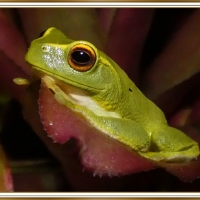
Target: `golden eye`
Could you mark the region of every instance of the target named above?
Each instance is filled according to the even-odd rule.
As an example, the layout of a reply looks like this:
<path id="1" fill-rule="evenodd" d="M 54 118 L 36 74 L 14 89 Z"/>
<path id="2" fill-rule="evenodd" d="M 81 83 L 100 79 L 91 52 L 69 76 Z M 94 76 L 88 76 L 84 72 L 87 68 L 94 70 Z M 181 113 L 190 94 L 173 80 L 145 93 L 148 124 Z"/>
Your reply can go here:
<path id="1" fill-rule="evenodd" d="M 74 46 L 73 46 L 70 51 L 68 58 L 68 61 L 71 67 L 76 70 L 79 71 L 83 71 L 81 72 L 87 71 L 93 67 L 95 63 L 96 59 L 96 55 L 94 50 L 89 46 L 85 44 L 78 44 Z"/>

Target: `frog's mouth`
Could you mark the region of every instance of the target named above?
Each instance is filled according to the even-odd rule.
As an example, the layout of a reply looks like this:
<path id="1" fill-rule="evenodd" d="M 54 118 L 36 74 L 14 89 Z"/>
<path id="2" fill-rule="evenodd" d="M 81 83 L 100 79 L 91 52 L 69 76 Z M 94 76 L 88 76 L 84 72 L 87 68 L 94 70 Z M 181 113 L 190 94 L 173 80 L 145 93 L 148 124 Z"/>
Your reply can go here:
<path id="1" fill-rule="evenodd" d="M 83 83 L 79 84 L 78 83 L 74 81 L 69 78 L 64 77 L 61 75 L 56 74 L 52 72 L 39 67 L 34 65 L 31 65 L 32 67 L 33 74 L 37 76 L 35 77 L 41 78 L 46 75 L 47 76 L 51 77 L 53 79 L 54 79 L 53 77 L 55 77 L 56 82 L 60 82 L 57 80 L 62 80 L 64 83 L 69 85 L 72 86 L 74 85 L 74 89 L 76 85 L 77 89 L 78 87 L 82 87 L 82 89 L 92 91 L 95 93 L 99 93 L 97 92 L 104 90 L 104 88 L 97 88 L 90 85 L 87 85 Z M 65 81 L 66 80 L 68 81 Z"/>

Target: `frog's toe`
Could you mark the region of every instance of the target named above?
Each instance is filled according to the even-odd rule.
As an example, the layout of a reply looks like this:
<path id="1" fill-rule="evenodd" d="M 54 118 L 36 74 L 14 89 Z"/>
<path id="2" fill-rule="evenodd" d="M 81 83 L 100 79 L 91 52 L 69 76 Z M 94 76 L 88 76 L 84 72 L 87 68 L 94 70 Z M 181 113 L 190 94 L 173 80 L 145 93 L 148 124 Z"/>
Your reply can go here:
<path id="1" fill-rule="evenodd" d="M 162 151 L 152 152 L 140 153 L 140 155 L 144 157 L 155 161 L 162 162 L 167 162 L 178 163 L 189 162 L 193 160 L 196 160 L 199 155 L 200 154 L 198 145 L 194 145 L 184 150 L 180 151 L 171 151 L 173 152 L 165 151 L 166 152 Z"/>

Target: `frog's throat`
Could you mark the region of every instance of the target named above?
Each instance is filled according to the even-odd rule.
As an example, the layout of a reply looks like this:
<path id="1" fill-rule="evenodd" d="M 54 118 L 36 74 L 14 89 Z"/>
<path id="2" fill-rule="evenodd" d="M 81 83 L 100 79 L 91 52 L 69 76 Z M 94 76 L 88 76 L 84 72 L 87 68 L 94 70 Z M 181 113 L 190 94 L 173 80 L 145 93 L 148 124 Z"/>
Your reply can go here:
<path id="1" fill-rule="evenodd" d="M 82 111 L 84 108 L 89 110 L 93 112 L 95 115 L 99 116 L 112 117 L 117 118 L 121 118 L 121 117 L 118 113 L 114 112 L 108 111 L 104 108 L 103 108 L 99 105 L 90 97 L 85 94 L 82 90 L 72 86 L 65 84 L 66 86 L 64 91 L 57 85 L 55 80 L 51 77 L 46 75 L 41 79 L 45 82 L 46 86 L 54 92 L 54 96 L 55 98 L 59 103 L 68 107 L 75 111 L 83 113 Z M 81 107 L 82 109 L 79 108 Z"/>

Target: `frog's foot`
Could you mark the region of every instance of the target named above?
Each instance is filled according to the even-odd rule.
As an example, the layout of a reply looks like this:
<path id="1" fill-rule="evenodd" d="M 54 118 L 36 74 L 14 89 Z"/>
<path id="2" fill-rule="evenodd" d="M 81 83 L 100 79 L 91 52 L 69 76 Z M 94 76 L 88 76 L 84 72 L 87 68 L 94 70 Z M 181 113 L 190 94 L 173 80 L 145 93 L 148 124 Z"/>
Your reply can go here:
<path id="1" fill-rule="evenodd" d="M 175 162 L 189 162 L 189 161 L 197 159 L 200 153 L 198 143 L 193 140 L 185 134 L 179 130 L 172 127 L 164 127 L 163 129 L 159 131 L 152 134 L 151 142 L 152 146 L 150 148 L 148 152 L 141 153 L 139 154 L 149 159 L 156 160 L 154 161 Z"/>
<path id="2" fill-rule="evenodd" d="M 177 163 L 190 162 L 192 160 L 196 160 L 198 156 L 199 149 L 198 145 L 195 145 L 190 148 L 186 150 L 181 151 L 167 152 L 162 151 L 158 152 L 139 152 L 140 155 L 151 160 L 165 162 Z"/>

